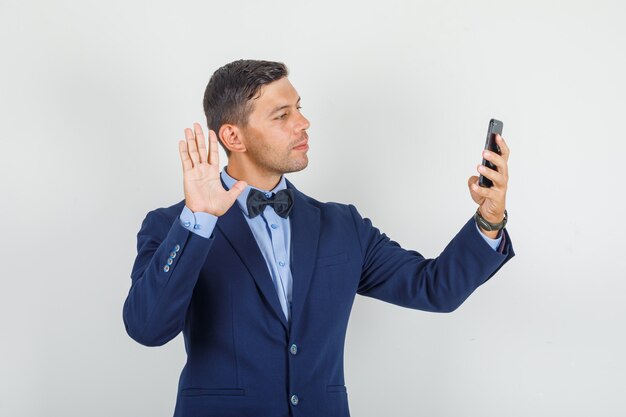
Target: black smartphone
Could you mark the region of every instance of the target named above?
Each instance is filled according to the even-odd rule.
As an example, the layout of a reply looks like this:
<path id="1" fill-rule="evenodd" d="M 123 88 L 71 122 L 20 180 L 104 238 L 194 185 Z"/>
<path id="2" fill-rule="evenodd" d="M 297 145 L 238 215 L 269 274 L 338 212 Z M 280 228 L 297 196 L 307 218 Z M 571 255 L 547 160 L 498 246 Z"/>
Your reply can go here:
<path id="1" fill-rule="evenodd" d="M 503 123 L 500 121 L 495 119 L 491 119 L 489 124 L 486 141 L 484 149 L 501 154 L 501 150 L 496 141 L 496 134 L 502 135 Z M 493 186 L 493 182 L 489 179 L 485 177 L 481 174 L 479 177 L 479 186 L 489 188 Z M 482 165 L 497 171 L 497 167 L 489 161 L 483 158 L 482 161 Z"/>

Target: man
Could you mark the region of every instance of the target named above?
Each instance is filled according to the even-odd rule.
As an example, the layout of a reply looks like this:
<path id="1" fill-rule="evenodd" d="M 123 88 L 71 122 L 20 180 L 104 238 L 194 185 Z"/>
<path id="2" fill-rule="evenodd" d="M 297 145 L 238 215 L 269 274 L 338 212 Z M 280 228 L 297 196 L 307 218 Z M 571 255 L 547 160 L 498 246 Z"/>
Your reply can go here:
<path id="1" fill-rule="evenodd" d="M 491 189 L 477 187 L 477 176 L 470 177 L 468 187 L 488 230 L 480 229 L 472 217 L 436 259 L 426 259 L 416 251 L 405 250 L 362 217 L 353 205 L 320 202 L 297 190 L 283 174 L 302 170 L 308 165 L 308 121 L 300 112 L 300 98 L 288 79 L 286 66 L 277 62 L 239 60 L 215 71 L 205 91 L 204 105 L 209 131 L 208 153 L 201 126 L 185 130 L 186 140 L 178 142 L 184 180 L 184 201 L 148 212 L 138 234 L 138 252 L 131 275 L 132 283 L 122 314 L 129 336 L 147 346 L 163 345 L 182 331 L 188 359 L 180 377 L 175 416 L 349 417 L 348 402 L 343 370 L 343 348 L 349 315 L 356 293 L 410 308 L 436 312 L 451 312 L 515 254 L 504 226 L 509 148 L 501 137 L 496 138 L 503 154 L 486 153 L 484 157 L 494 163 L 499 171 L 483 168 L 479 171 L 495 183 Z M 228 164 L 220 173 L 217 142 L 226 150 Z"/>

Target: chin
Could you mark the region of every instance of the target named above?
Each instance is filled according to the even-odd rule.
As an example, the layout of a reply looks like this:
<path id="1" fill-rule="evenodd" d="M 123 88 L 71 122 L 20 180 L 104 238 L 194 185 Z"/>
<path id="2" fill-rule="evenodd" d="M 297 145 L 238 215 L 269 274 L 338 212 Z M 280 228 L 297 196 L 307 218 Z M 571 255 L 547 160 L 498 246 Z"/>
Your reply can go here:
<path id="1" fill-rule="evenodd" d="M 293 162 L 284 168 L 283 173 L 289 173 L 301 171 L 305 169 L 308 165 L 308 158 L 305 158 L 305 159 L 297 161 L 291 161 Z"/>

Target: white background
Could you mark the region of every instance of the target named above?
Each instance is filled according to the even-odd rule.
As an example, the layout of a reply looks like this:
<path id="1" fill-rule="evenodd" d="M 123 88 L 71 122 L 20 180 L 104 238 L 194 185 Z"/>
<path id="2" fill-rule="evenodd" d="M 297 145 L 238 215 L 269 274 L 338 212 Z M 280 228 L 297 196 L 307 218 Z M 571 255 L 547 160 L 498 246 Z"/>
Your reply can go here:
<path id="1" fill-rule="evenodd" d="M 205 122 L 201 101 L 206 84 L 215 69 L 239 57 L 285 61 L 311 124 L 308 169 L 286 176 L 302 191 L 322 201 L 350 202 L 393 240 L 428 257 L 436 257 L 476 209 L 465 184 L 479 162 L 490 117 L 504 121 L 504 136 L 510 146 L 509 229 L 517 256 L 452 314 L 434 314 L 406 309 L 363 297 L 356 298 L 348 331 L 345 356 L 346 381 L 352 416 L 623 416 L 626 367 L 626 289 L 624 155 L 626 9 L 623 2 L 539 1 L 353 1 L 341 2 L 251 1 L 191 2 L 119 1 L 0 1 L 0 137 L 1 259 L 0 266 L 0 415 L 9 416 L 170 416 L 173 412 L 178 376 L 186 357 L 181 336 L 161 348 L 145 348 L 126 336 L 121 314 L 136 250 L 136 234 L 148 210 L 173 204 L 184 198 L 177 142 L 193 121 Z"/>

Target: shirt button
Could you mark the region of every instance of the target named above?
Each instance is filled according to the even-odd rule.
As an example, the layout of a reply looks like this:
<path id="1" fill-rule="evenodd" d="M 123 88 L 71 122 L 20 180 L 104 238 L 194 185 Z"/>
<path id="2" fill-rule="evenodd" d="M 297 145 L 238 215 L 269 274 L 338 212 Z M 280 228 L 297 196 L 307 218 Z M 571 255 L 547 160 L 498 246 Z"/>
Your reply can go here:
<path id="1" fill-rule="evenodd" d="M 271 228 L 274 229 L 278 228 L 278 225 L 276 224 L 271 224 Z"/>
<path id="2" fill-rule="evenodd" d="M 265 192 L 265 196 L 268 198 L 269 198 L 273 195 L 272 194 L 271 192 L 267 192 L 266 194 Z"/>
<path id="3" fill-rule="evenodd" d="M 190 223 L 191 222 L 188 221 L 184 222 L 184 226 L 187 227 L 191 226 L 190 225 Z"/>
<path id="4" fill-rule="evenodd" d="M 285 265 L 285 262 L 281 261 L 279 261 L 279 264 L 281 267 Z"/>
<path id="5" fill-rule="evenodd" d="M 199 230 L 201 227 L 201 225 L 197 224 L 195 224 L 194 227 L 194 229 Z"/>
<path id="6" fill-rule="evenodd" d="M 299 401 L 298 396 L 294 394 L 295 395 L 292 395 L 290 399 L 292 405 L 293 403 L 294 407 L 296 405 L 298 405 Z"/>
<path id="7" fill-rule="evenodd" d="M 297 346 L 296 344 L 292 344 L 290 348 L 290 352 L 292 355 L 296 355 L 297 353 Z"/>

